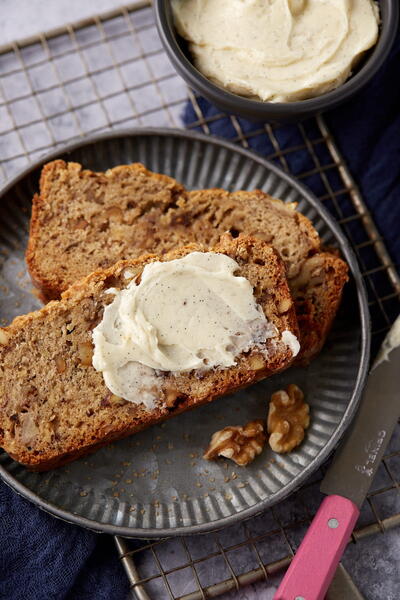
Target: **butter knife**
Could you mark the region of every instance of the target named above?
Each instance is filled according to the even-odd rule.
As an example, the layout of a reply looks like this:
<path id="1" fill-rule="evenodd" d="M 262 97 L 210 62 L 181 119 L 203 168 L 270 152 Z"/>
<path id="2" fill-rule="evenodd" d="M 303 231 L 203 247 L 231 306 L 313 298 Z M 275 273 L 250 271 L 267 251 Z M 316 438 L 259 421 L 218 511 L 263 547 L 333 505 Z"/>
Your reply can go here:
<path id="1" fill-rule="evenodd" d="M 273 600 L 323 600 L 360 513 L 360 509 L 370 487 L 400 414 L 400 315 L 383 342 L 381 349 L 369 375 L 361 405 L 350 430 L 337 452 L 320 486 L 321 491 L 328 495 L 323 501 L 275 595 Z"/>

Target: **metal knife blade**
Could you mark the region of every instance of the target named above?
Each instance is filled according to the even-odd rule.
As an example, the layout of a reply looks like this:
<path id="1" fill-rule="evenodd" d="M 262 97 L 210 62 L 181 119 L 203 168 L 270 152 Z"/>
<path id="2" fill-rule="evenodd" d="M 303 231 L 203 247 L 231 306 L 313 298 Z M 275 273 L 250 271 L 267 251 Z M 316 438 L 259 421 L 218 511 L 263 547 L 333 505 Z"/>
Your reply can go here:
<path id="1" fill-rule="evenodd" d="M 326 494 L 335 494 L 346 497 L 360 507 L 364 500 L 377 470 L 400 414 L 400 315 L 382 344 L 381 351 L 370 373 L 359 410 L 351 428 L 336 454 L 320 486 L 321 491 Z"/>

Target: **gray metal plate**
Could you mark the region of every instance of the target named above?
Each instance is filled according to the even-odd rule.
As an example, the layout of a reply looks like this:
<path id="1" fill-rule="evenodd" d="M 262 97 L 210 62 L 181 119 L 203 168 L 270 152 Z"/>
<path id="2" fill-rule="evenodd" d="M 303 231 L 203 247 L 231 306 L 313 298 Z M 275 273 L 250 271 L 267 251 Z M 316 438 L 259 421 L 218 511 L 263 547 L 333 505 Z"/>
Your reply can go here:
<path id="1" fill-rule="evenodd" d="M 182 131 L 141 129 L 108 134 L 72 145 L 63 151 L 54 152 L 12 181 L 2 193 L 0 205 L 0 315 L 4 325 L 17 315 L 37 308 L 41 305 L 34 295 L 24 263 L 32 195 L 37 189 L 41 163 L 56 157 L 79 161 L 88 168 L 100 171 L 119 164 L 141 161 L 150 169 L 174 176 L 189 188 L 218 187 L 229 189 L 261 189 L 288 202 L 297 202 L 299 210 L 312 220 L 325 244 L 339 246 L 352 271 L 352 280 L 347 286 L 341 309 L 324 350 L 307 369 L 294 368 L 242 391 L 102 449 L 65 467 L 43 474 L 31 473 L 0 451 L 0 473 L 5 481 L 20 493 L 56 516 L 100 531 L 135 537 L 158 537 L 216 529 L 255 514 L 281 500 L 300 485 L 322 462 L 333 449 L 350 422 L 358 403 L 368 364 L 369 346 L 369 326 L 367 305 L 361 277 L 355 258 L 339 228 L 315 198 L 292 178 L 261 157 L 217 138 Z M 247 468 L 237 467 L 227 459 L 208 463 L 200 457 L 211 435 L 216 429 L 266 417 L 269 397 L 272 392 L 294 381 L 304 390 L 311 407 L 311 425 L 304 442 L 297 450 L 286 456 L 274 455 L 268 448 Z"/>

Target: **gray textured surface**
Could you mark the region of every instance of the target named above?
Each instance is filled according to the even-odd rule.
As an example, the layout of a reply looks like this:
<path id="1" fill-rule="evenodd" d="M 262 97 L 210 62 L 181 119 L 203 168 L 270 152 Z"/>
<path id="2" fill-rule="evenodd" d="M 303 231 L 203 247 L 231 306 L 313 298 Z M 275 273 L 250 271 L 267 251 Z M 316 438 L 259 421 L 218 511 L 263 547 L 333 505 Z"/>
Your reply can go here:
<path id="1" fill-rule="evenodd" d="M 348 546 L 343 562 L 367 600 L 397 600 L 400 596 L 400 537 L 398 528 L 368 537 Z M 75 0 L 2 0 L 1 6 L 2 24 L 6 24 L 7 31 L 2 33 L 2 43 L 30 35 L 44 28 L 49 29 L 59 26 L 64 20 L 66 11 L 68 22 L 85 16 L 82 12 L 103 11 L 102 6 L 118 6 L 120 2 L 113 0 L 90 0 L 86 2 Z M 27 163 L 23 143 L 32 160 L 44 151 L 41 147 L 52 143 L 52 135 L 59 143 L 79 133 L 77 122 L 68 114 L 56 116 L 50 121 L 50 131 L 42 122 L 37 102 L 29 98 L 26 104 L 22 102 L 13 105 L 14 117 L 18 126 L 37 115 L 38 123 L 22 131 L 22 142 L 15 133 L 0 136 L 0 155 L 3 160 L 18 150 L 21 157 L 4 162 L 4 177 L 10 176 Z M 294 497 L 276 507 L 273 518 L 271 510 L 246 525 L 223 532 L 217 536 L 221 542 L 233 545 L 242 541 L 249 530 L 254 534 L 260 534 L 274 527 L 277 518 L 283 525 L 296 517 L 303 518 L 305 504 L 311 512 L 316 509 L 321 499 L 317 484 L 312 484 Z M 110 127 L 109 121 L 118 125 L 139 124 L 133 116 L 125 94 L 118 94 L 118 76 L 107 78 L 108 91 L 116 91 L 115 96 L 103 102 L 101 107 L 86 107 L 74 110 L 85 130 Z M 186 95 L 185 88 L 180 79 L 173 79 L 162 84 L 161 91 L 165 101 L 176 101 L 175 105 L 167 111 L 163 108 L 148 114 L 143 124 L 159 126 L 171 123 L 171 114 L 177 126 Z M 224 596 L 225 600 L 242 600 L 272 599 L 278 581 L 273 577 L 268 583 L 256 584 L 237 592 L 232 592 Z M 400 495 L 397 488 L 377 495 L 372 502 L 373 508 L 381 519 L 400 511 Z M 256 545 L 261 557 L 266 563 L 284 554 L 287 547 L 282 531 L 273 536 L 264 539 Z M 258 565 L 254 552 L 246 547 L 228 552 L 234 570 L 237 574 Z M 80 102 L 94 100 L 93 79 L 101 86 L 105 83 L 101 76 L 96 76 L 79 90 L 74 83 L 65 87 L 74 107 Z M 230 576 L 222 560 L 212 560 L 200 568 L 201 583 Z M 187 540 L 193 556 L 211 552 L 216 549 L 216 538 L 209 536 Z M 50 114 L 62 108 L 63 97 L 56 88 L 45 98 L 41 93 L 37 96 Z M 182 554 L 177 542 L 169 542 L 165 550 L 160 550 L 164 566 L 178 564 Z M 183 594 L 193 590 L 193 574 L 187 569 L 175 575 L 175 589 Z M 138 561 L 142 576 L 158 571 L 151 553 L 140 553 Z M 134 98 L 140 101 L 139 107 L 154 105 L 155 87 L 150 85 L 143 87 L 144 92 L 134 94 Z M 382 465 L 373 484 L 374 490 L 390 488 L 391 482 L 387 469 Z M 158 55 L 150 62 L 157 75 L 171 73 L 171 67 L 163 55 Z M 127 63 L 125 73 L 128 84 L 140 77 L 145 81 L 147 66 L 134 70 Z M 119 59 L 126 53 L 132 54 L 132 45 L 127 38 L 122 38 L 114 44 Z M 376 522 L 376 517 L 371 509 L 371 504 L 365 503 L 358 526 Z M 394 456 L 386 461 L 395 477 L 400 478 L 399 458 Z M 391 453 L 400 451 L 400 425 L 391 441 Z M 1 130 L 11 125 L 10 116 L 0 107 Z M 303 528 L 295 527 L 292 537 L 293 543 L 300 540 Z M 59 60 L 60 68 L 75 70 L 70 62 Z M 47 75 L 36 69 L 36 86 L 40 88 L 41 78 Z M 22 78 L 15 78 L 15 84 L 29 88 Z M 157 48 L 157 39 L 151 28 L 151 44 Z M 89 57 L 93 61 L 105 59 L 101 54 Z M 154 598 L 165 598 L 165 587 Z M 38 4 L 42 14 L 38 20 Z M 29 281 L 22 280 L 22 284 L 29 286 Z M 149 17 L 144 15 L 143 20 L 150 21 Z M 77 6 L 80 13 L 73 13 Z M 102 96 L 106 93 L 101 89 Z"/>
<path id="2" fill-rule="evenodd" d="M 111 11 L 115 8 L 128 3 L 115 0 L 1 0 L 0 9 L 1 13 L 0 26 L 0 46 L 4 45 L 30 37 L 42 32 L 52 30 L 68 23 L 72 23 L 88 17 L 94 14 L 99 14 Z M 128 4 L 134 4 L 133 0 Z"/>
<path id="3" fill-rule="evenodd" d="M 400 596 L 400 578 L 399 571 L 400 539 L 399 530 L 396 529 L 377 536 L 372 539 L 361 540 L 355 545 L 349 545 L 344 557 L 343 563 L 352 576 L 360 591 L 366 599 L 375 600 L 398 600 Z"/>

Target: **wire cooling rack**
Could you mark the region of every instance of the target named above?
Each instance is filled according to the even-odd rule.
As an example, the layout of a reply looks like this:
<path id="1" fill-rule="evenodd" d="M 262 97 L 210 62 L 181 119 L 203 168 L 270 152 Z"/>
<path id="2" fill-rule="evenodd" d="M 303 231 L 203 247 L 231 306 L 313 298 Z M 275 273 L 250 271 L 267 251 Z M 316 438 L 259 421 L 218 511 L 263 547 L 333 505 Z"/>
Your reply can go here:
<path id="1" fill-rule="evenodd" d="M 237 143 L 256 150 L 261 147 L 265 155 L 308 185 L 335 217 L 351 242 L 359 260 L 368 292 L 373 328 L 373 340 L 376 347 L 400 310 L 400 279 L 361 195 L 322 117 L 296 125 L 250 124 L 212 108 L 190 91 L 175 73 L 161 47 L 149 2 L 138 2 L 107 15 L 95 16 L 90 19 L 0 50 L 0 178 L 3 182 L 46 151 L 87 134 L 130 125 L 182 126 L 182 114 L 185 109 L 187 127 L 210 133 L 224 129 Z M 256 581 L 273 579 L 277 572 L 288 565 L 304 532 L 320 502 L 319 482 L 323 473 L 321 469 L 297 494 L 262 515 L 232 528 L 201 536 L 146 542 L 116 538 L 118 551 L 136 597 L 142 600 L 154 599 L 205 600 Z M 400 524 L 400 425 L 398 425 L 367 500 L 352 538 L 353 544 L 362 543 L 363 538 L 386 531 Z M 344 560 L 350 571 L 352 551 L 349 547 Z"/>

